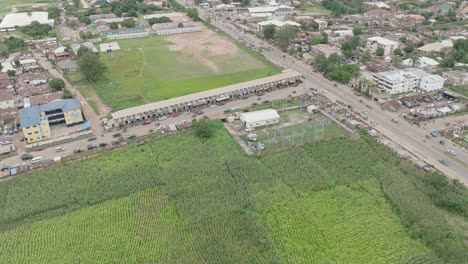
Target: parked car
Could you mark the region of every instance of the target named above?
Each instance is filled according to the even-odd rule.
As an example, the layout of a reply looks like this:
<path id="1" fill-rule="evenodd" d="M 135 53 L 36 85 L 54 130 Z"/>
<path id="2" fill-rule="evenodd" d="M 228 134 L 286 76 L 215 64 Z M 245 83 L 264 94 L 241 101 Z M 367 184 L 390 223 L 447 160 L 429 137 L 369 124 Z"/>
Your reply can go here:
<path id="1" fill-rule="evenodd" d="M 109 144 L 105 143 L 101 143 L 100 142 L 99 147 L 105 147 Z"/>
<path id="2" fill-rule="evenodd" d="M 88 139 L 88 142 L 90 142 L 98 139 L 96 137 L 92 137 Z"/>
<path id="3" fill-rule="evenodd" d="M 27 153 L 22 155 L 21 154 L 20 159 L 24 161 L 24 160 L 28 160 L 33 158 L 33 155 Z"/>
<path id="4" fill-rule="evenodd" d="M 135 138 L 137 136 L 135 134 L 131 134 L 127 136 L 127 139 Z"/>
<path id="5" fill-rule="evenodd" d="M 91 144 L 87 146 L 87 149 L 90 150 L 98 147 L 96 146 Z"/>
<path id="6" fill-rule="evenodd" d="M 56 149 L 55 147 L 55 152 L 61 152 L 65 151 L 65 148 L 63 147 L 57 147 Z"/>
<path id="7" fill-rule="evenodd" d="M 75 149 L 74 148 L 74 153 L 79 153 L 84 152 L 84 150 L 79 148 Z"/>
<path id="8" fill-rule="evenodd" d="M 391 122 L 398 124 L 398 120 L 394 118 L 390 120 L 393 121 Z"/>
<path id="9" fill-rule="evenodd" d="M 113 136 L 113 138 L 118 138 L 122 136 L 121 133 L 115 133 L 111 136 Z"/>
<path id="10" fill-rule="evenodd" d="M 149 120 L 144 120 L 146 121 L 142 122 L 142 125 L 147 125 L 151 124 L 151 121 Z"/>
<path id="11" fill-rule="evenodd" d="M 162 116 L 158 118 L 158 121 L 162 121 L 167 119 L 167 117 L 166 116 Z"/>

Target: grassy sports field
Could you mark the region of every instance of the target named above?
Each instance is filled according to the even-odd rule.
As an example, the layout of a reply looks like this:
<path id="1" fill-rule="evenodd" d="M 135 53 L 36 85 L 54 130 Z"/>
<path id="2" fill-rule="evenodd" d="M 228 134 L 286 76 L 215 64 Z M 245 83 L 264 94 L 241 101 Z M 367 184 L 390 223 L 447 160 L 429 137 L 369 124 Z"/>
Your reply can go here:
<path id="1" fill-rule="evenodd" d="M 98 93 L 105 101 L 112 106 L 114 111 L 134 106 L 225 86 L 278 74 L 279 70 L 252 52 L 234 43 L 229 38 L 208 30 L 196 33 L 170 36 L 162 36 L 118 41 L 122 50 L 109 53 L 101 53 L 101 57 L 108 67 L 109 71 L 105 78 L 97 83 Z"/>
<path id="2" fill-rule="evenodd" d="M 463 207 L 463 201 L 468 195 L 466 190 L 437 174 L 424 174 L 408 164 L 401 162 L 367 136 L 357 139 L 344 138 L 308 144 L 296 149 L 260 157 L 247 157 L 220 124 L 215 122 L 215 137 L 207 140 L 196 138 L 193 129 L 168 136 L 140 146 L 131 145 L 88 160 L 57 166 L 0 183 L 0 263 L 110 263 L 118 259 L 122 263 L 460 263 L 466 259 L 466 247 L 463 237 L 444 219 L 448 215 L 467 215 L 468 209 Z M 439 202 L 439 198 L 450 200 L 450 208 Z"/>
<path id="3" fill-rule="evenodd" d="M 48 4 L 52 1 L 48 0 L 1 0 L 0 3 L 0 15 L 2 15 L 11 12 L 13 7 L 17 5 L 37 4 Z"/>

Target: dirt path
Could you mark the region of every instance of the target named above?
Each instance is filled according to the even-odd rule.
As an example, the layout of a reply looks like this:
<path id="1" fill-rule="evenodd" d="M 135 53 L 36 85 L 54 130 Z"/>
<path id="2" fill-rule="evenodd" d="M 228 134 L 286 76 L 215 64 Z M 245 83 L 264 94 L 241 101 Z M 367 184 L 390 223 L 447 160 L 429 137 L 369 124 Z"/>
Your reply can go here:
<path id="1" fill-rule="evenodd" d="M 54 77 L 63 79 L 66 85 L 66 88 L 81 102 L 82 106 L 82 111 L 86 118 L 91 124 L 91 127 L 95 134 L 98 135 L 105 133 L 100 123 L 100 118 L 89 105 L 88 102 L 74 86 L 69 83 L 67 79 L 64 78 L 62 74 L 53 67 L 49 61 L 48 61 L 34 50 L 32 52 L 38 60 L 39 65 L 50 73 Z M 97 105 L 101 116 L 107 115 L 108 111 L 106 107 L 95 93 L 96 92 L 92 91 L 92 99 Z"/>

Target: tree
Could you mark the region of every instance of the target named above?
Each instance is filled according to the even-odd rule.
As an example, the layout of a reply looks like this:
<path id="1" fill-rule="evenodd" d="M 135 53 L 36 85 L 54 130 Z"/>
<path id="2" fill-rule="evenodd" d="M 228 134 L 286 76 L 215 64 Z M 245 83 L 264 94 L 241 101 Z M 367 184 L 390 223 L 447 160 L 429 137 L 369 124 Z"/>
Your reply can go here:
<path id="1" fill-rule="evenodd" d="M 350 58 L 354 55 L 353 54 L 352 50 L 345 50 L 344 49 L 343 54 L 346 58 Z"/>
<path id="2" fill-rule="evenodd" d="M 416 46 L 419 47 L 421 47 L 425 45 L 426 44 L 422 41 L 418 42 Z"/>
<path id="3" fill-rule="evenodd" d="M 129 19 L 124 19 L 121 24 L 122 27 L 129 28 L 134 28 L 135 26 L 135 20 L 132 18 L 127 18 Z"/>
<path id="4" fill-rule="evenodd" d="M 376 55 L 381 57 L 384 56 L 385 51 L 384 48 L 380 47 L 378 47 L 376 51 Z"/>
<path id="5" fill-rule="evenodd" d="M 362 63 L 363 62 L 369 62 L 371 59 L 371 55 L 369 51 L 365 51 L 361 58 Z"/>
<path id="6" fill-rule="evenodd" d="M 138 17 L 138 15 L 137 11 L 132 9 L 133 10 L 130 10 L 127 14 L 128 16 L 133 17 Z"/>
<path id="7" fill-rule="evenodd" d="M 3 67 L 1 63 L 0 64 L 0 72 L 3 68 Z"/>
<path id="8" fill-rule="evenodd" d="M 407 38 L 406 37 L 402 37 L 398 39 L 403 43 L 407 43 Z"/>
<path id="9" fill-rule="evenodd" d="M 60 17 L 60 12 L 61 12 L 59 8 L 54 6 L 52 6 L 47 9 L 47 10 L 49 18 L 54 19 L 59 19 Z"/>
<path id="10" fill-rule="evenodd" d="M 361 35 L 363 32 L 361 28 L 357 27 L 356 26 L 353 30 L 353 34 L 356 35 Z"/>
<path id="11" fill-rule="evenodd" d="M 47 36 L 50 30 L 51 32 L 52 28 L 50 25 L 44 24 L 40 24 L 39 22 L 35 21 L 34 21 L 29 25 L 21 28 L 21 32 L 25 34 L 29 35 L 36 38 L 36 37 L 40 37 Z"/>
<path id="12" fill-rule="evenodd" d="M 53 78 L 49 83 L 49 85 L 53 91 L 62 91 L 65 86 L 65 82 L 61 79 L 57 78 Z"/>
<path id="13" fill-rule="evenodd" d="M 276 27 L 273 25 L 268 25 L 264 27 L 263 27 L 262 31 L 264 39 L 273 39 L 275 35 L 276 31 Z"/>
<path id="14" fill-rule="evenodd" d="M 16 60 L 15 58 L 14 63 L 17 69 L 18 68 L 20 67 L 20 62 L 17 58 Z"/>
<path id="15" fill-rule="evenodd" d="M 401 56 L 402 54 L 402 53 L 401 49 L 398 48 L 393 51 L 394 55 Z"/>
<path id="16" fill-rule="evenodd" d="M 77 54 L 76 54 L 78 59 L 84 55 L 85 54 L 91 52 L 87 47 L 83 46 L 82 46 L 77 50 Z"/>
<path id="17" fill-rule="evenodd" d="M 199 15 L 197 9 L 193 8 L 189 8 L 187 12 L 187 16 L 188 16 L 194 20 L 196 21 L 200 21 Z"/>
<path id="18" fill-rule="evenodd" d="M 454 67 L 456 63 L 455 59 L 451 56 L 449 56 L 445 58 L 440 62 L 440 65 L 441 67 L 452 68 Z"/>
<path id="19" fill-rule="evenodd" d="M 408 53 L 406 54 L 411 53 L 414 51 L 414 47 L 411 45 L 407 45 L 404 49 L 405 53 Z"/>
<path id="20" fill-rule="evenodd" d="M 297 33 L 297 28 L 294 26 L 290 25 L 286 25 L 282 27 L 276 32 L 276 36 L 278 44 L 278 45 L 283 51 L 287 51 L 288 48 L 290 44 L 295 38 Z"/>
<path id="21" fill-rule="evenodd" d="M 208 139 L 214 136 L 215 132 L 215 129 L 211 123 L 212 122 L 208 119 L 206 118 L 195 123 L 195 127 L 196 127 L 195 131 L 195 135 L 200 138 L 203 139 Z"/>
<path id="22" fill-rule="evenodd" d="M 251 5 L 250 4 L 250 0 L 240 0 L 241 6 L 244 7 Z"/>
<path id="23" fill-rule="evenodd" d="M 118 23 L 114 22 L 113 22 L 109 24 L 110 29 L 114 29 L 112 30 L 117 29 L 118 29 Z"/>
<path id="24" fill-rule="evenodd" d="M 85 52 L 78 60 L 79 67 L 82 74 L 85 78 L 86 79 L 92 82 L 95 82 L 104 76 L 104 74 L 108 71 L 107 67 L 104 63 L 100 61 L 99 57 L 95 54 L 91 52 Z"/>
<path id="25" fill-rule="evenodd" d="M 12 70 L 8 70 L 7 73 L 8 76 L 10 77 L 14 77 L 16 75 L 16 71 Z"/>

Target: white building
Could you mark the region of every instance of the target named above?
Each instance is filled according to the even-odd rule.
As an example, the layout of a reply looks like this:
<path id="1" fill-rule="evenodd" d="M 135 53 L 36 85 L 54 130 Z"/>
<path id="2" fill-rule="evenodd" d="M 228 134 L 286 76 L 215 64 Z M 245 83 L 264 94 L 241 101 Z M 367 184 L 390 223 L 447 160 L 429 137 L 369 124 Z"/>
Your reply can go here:
<path id="1" fill-rule="evenodd" d="M 41 24 L 47 24 L 53 27 L 54 23 L 54 19 L 48 19 L 48 12 L 31 12 L 29 13 L 11 13 L 6 15 L 3 19 L 0 24 L 0 31 L 6 31 L 13 30 L 17 27 L 22 27 L 30 25 L 33 21 L 37 21 Z"/>
<path id="2" fill-rule="evenodd" d="M 265 110 L 261 110 L 252 112 L 243 113 L 240 115 L 240 119 L 244 125 L 248 128 L 252 128 L 269 125 L 276 124 L 279 122 L 280 117 L 277 112 L 276 110 L 270 109 L 263 109 Z"/>
<path id="3" fill-rule="evenodd" d="M 292 21 L 287 21 L 271 20 L 266 20 L 268 21 L 263 21 L 258 23 L 257 26 L 257 30 L 262 33 L 263 27 L 270 25 L 274 25 L 276 28 L 280 28 L 286 25 L 290 25 L 298 27 L 302 26 L 300 24 Z"/>
<path id="4" fill-rule="evenodd" d="M 396 42 L 382 37 L 376 36 L 377 37 L 372 37 L 367 40 L 367 42 L 366 49 L 370 52 L 374 54 L 375 54 L 378 48 L 383 48 L 384 50 L 384 56 L 387 56 L 393 54 L 393 51 L 398 48 L 398 43 Z"/>
<path id="5" fill-rule="evenodd" d="M 393 94 L 402 93 L 413 91 L 423 93 L 435 91 L 442 89 L 444 84 L 445 80 L 444 78 L 438 75 L 432 75 L 420 69 L 414 68 L 408 68 L 403 70 L 395 70 L 377 73 L 373 74 L 374 79 L 378 85 L 386 90 L 389 94 Z"/>

